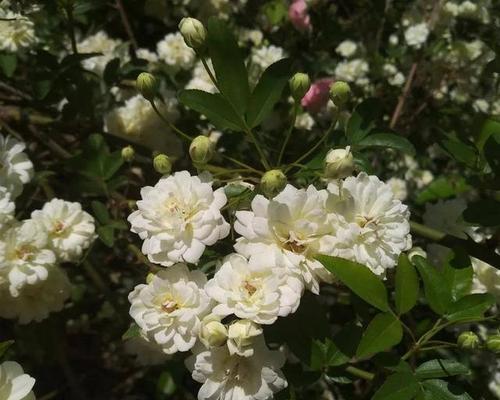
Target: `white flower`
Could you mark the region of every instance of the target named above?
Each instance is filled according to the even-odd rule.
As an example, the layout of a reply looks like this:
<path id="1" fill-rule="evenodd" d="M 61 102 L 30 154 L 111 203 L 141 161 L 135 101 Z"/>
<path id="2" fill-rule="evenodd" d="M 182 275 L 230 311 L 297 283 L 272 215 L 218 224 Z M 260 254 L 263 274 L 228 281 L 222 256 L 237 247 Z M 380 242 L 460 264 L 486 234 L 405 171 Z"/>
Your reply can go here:
<path id="1" fill-rule="evenodd" d="M 200 326 L 200 320 L 209 309 L 211 304 L 203 288 L 206 282 L 206 276 L 200 271 L 190 271 L 185 264 L 177 264 L 172 267 L 157 273 L 148 284 L 139 284 L 129 295 L 129 300 L 131 304 L 130 314 L 148 338 L 161 346 L 164 353 L 169 354 L 190 350 L 194 345 L 198 337 Z"/>
<path id="2" fill-rule="evenodd" d="M 325 176 L 328 178 L 335 179 L 344 178 L 352 174 L 354 167 L 354 161 L 353 156 L 350 150 L 350 146 L 345 147 L 347 148 L 330 149 L 325 158 Z"/>
<path id="3" fill-rule="evenodd" d="M 314 126 L 315 125 L 315 121 L 309 113 L 305 112 L 299 114 L 296 119 L 295 122 L 295 128 L 305 130 L 311 130 Z"/>
<path id="4" fill-rule="evenodd" d="M 354 59 L 352 60 L 346 60 L 339 63 L 338 64 L 334 72 L 336 79 L 349 82 L 353 82 L 361 85 L 366 83 L 366 76 L 369 71 L 369 66 L 367 62 L 361 59 Z"/>
<path id="5" fill-rule="evenodd" d="M 391 34 L 389 38 L 389 43 L 390 45 L 395 46 L 399 44 L 399 39 L 397 35 L 395 34 Z"/>
<path id="6" fill-rule="evenodd" d="M 453 2 L 449 1 L 444 5 L 444 11 L 445 11 L 449 14 L 454 17 L 458 16 L 460 14 L 460 10 L 459 5 Z"/>
<path id="7" fill-rule="evenodd" d="M 484 99 L 478 99 L 474 101 L 473 106 L 474 111 L 482 113 L 488 113 L 490 106 L 488 102 Z"/>
<path id="8" fill-rule="evenodd" d="M 463 2 L 462 2 L 459 7 L 459 13 L 462 15 L 471 15 L 475 14 L 478 10 L 478 6 L 472 2 L 468 0 L 467 0 Z"/>
<path id="9" fill-rule="evenodd" d="M 16 362 L 10 361 L 4 361 L 0 366 L 0 398 L 3 400 L 33 400 L 36 399 L 32 390 L 36 380 L 27 374 L 25 374 L 21 365 Z"/>
<path id="10" fill-rule="evenodd" d="M 462 215 L 463 211 L 467 208 L 467 204 L 465 200 L 461 198 L 455 198 L 457 199 L 445 200 L 438 200 L 438 202 L 434 204 L 427 203 L 423 217 L 424 224 L 430 227 L 451 235 L 464 239 L 467 239 L 467 235 L 473 235 L 473 227 L 469 226 L 463 219 Z"/>
<path id="11" fill-rule="evenodd" d="M 10 11 L 4 12 L 0 11 L 0 51 L 17 52 L 23 49 L 31 47 L 37 40 L 35 35 L 34 24 L 31 20 L 24 16 Z"/>
<path id="12" fill-rule="evenodd" d="M 227 344 L 229 352 L 232 355 L 236 354 L 243 357 L 250 357 L 254 355 L 254 350 L 253 346 L 254 338 L 262 334 L 263 332 L 262 328 L 251 320 L 237 320 L 230 325 L 228 329 L 228 339 Z"/>
<path id="13" fill-rule="evenodd" d="M 58 199 L 54 199 L 44 204 L 43 209 L 34 211 L 31 216 L 32 220 L 40 224 L 43 230 L 47 233 L 49 242 L 49 248 L 54 251 L 59 260 L 66 262 L 75 262 L 81 257 L 83 253 L 91 244 L 95 238 L 95 227 L 94 218 L 89 214 L 82 210 L 81 204 L 77 202 L 70 202 Z"/>
<path id="14" fill-rule="evenodd" d="M 11 295 L 15 297 L 19 295 L 19 291 L 26 285 L 33 285 L 40 281 L 46 280 L 50 269 L 54 267 L 56 260 L 55 254 L 47 248 L 48 242 L 47 234 L 38 224 L 31 220 L 27 220 L 17 225 L 12 227 L 5 232 L 0 243 L 0 283 L 8 283 L 9 288 Z"/>
<path id="15" fill-rule="evenodd" d="M 0 234 L 2 234 L 10 225 L 14 220 L 15 205 L 11 198 L 10 194 L 6 188 L 0 186 Z"/>
<path id="16" fill-rule="evenodd" d="M 34 321 L 40 321 L 48 317 L 49 313 L 59 311 L 64 307 L 64 302 L 69 298 L 71 290 L 71 285 L 65 272 L 59 267 L 54 266 L 47 270 L 48 275 L 42 280 L 37 280 L 34 284 L 25 285 L 19 289 L 16 297 L 13 297 L 7 289 L 0 290 L 0 317 L 12 319 L 18 319 L 21 324 L 25 324 Z"/>
<path id="17" fill-rule="evenodd" d="M 166 128 L 164 123 L 157 115 L 149 102 L 141 95 L 135 95 L 125 101 L 124 105 L 113 110 L 105 116 L 105 126 L 104 130 L 109 133 L 157 151 L 164 152 L 170 155 L 179 155 L 182 151 L 182 147 L 180 141 L 174 134 Z M 157 106 L 161 114 L 165 116 L 170 122 L 175 122 L 179 116 L 178 104 L 172 92 L 164 92 L 163 95 L 165 102 L 156 102 Z"/>
<path id="18" fill-rule="evenodd" d="M 192 376 L 194 380 L 203 384 L 198 393 L 198 400 L 269 400 L 273 398 L 273 394 L 287 387 L 287 382 L 280 369 L 284 365 L 285 359 L 282 353 L 278 351 L 269 351 L 261 335 L 254 343 L 254 355 L 250 357 L 242 357 L 230 354 L 226 346 L 216 347 L 197 353 L 186 360 L 186 365 L 192 372 Z"/>
<path id="19" fill-rule="evenodd" d="M 488 385 L 488 387 L 493 394 L 498 399 L 500 399 L 500 362 L 499 364 L 497 360 L 497 364 L 495 369 L 491 380 Z"/>
<path id="20" fill-rule="evenodd" d="M 404 201 L 407 197 L 407 188 L 406 181 L 402 179 L 398 178 L 390 178 L 386 183 L 390 186 L 396 200 Z"/>
<path id="21" fill-rule="evenodd" d="M 186 171 L 181 171 L 165 178 L 161 178 L 154 187 L 144 187 L 141 191 L 142 200 L 137 201 L 138 210 L 132 213 L 128 219 L 131 225 L 131 230 L 139 235 L 144 241 L 142 248 L 143 253 L 147 255 L 150 261 L 165 266 L 170 266 L 177 262 L 197 263 L 204 251 L 206 246 L 212 245 L 229 234 L 230 227 L 219 210 L 228 202 L 223 187 L 213 191 L 210 183 L 203 182 L 198 176 L 192 176 Z"/>
<path id="22" fill-rule="evenodd" d="M 250 41 L 255 46 L 260 46 L 263 40 L 263 35 L 262 31 L 255 29 L 250 29 L 242 28 L 239 33 L 239 38 L 240 42 L 245 42 Z"/>
<path id="23" fill-rule="evenodd" d="M 157 43 L 157 52 L 160 60 L 166 63 L 167 65 L 183 69 L 187 69 L 191 67 L 195 60 L 196 54 L 191 48 L 187 46 L 180 32 L 167 34 L 161 41 Z"/>
<path id="24" fill-rule="evenodd" d="M 216 88 L 201 61 L 199 61 L 195 66 L 192 72 L 192 77 L 186 86 L 186 89 L 194 89 L 201 90 L 207 92 L 213 93 L 217 92 L 217 88 Z M 213 71 L 213 67 L 210 59 L 207 63 L 210 69 Z"/>
<path id="25" fill-rule="evenodd" d="M 394 267 L 401 252 L 407 250 L 411 247 L 411 242 L 408 207 L 395 198 L 390 186 L 375 176 L 369 176 L 365 173 L 361 173 L 356 177 L 350 177 L 344 180 L 339 191 L 338 183 L 329 183 L 328 190 L 339 195 L 328 204 L 336 231 L 334 240 L 330 242 L 331 247 L 327 253 L 355 261 L 368 266 L 375 274 L 383 276 L 386 269 Z"/>
<path id="26" fill-rule="evenodd" d="M 162 348 L 156 342 L 149 340 L 142 330 L 138 336 L 126 340 L 124 344 L 125 352 L 136 357 L 137 364 L 143 366 L 150 366 L 162 364 L 170 358 L 170 356 L 162 352 Z"/>
<path id="27" fill-rule="evenodd" d="M 139 59 L 143 59 L 149 61 L 147 62 L 153 63 L 158 62 L 158 56 L 156 53 L 144 48 L 139 48 L 136 52 L 136 54 Z"/>
<path id="28" fill-rule="evenodd" d="M 499 304 L 500 302 L 500 270 L 480 260 L 475 258 L 471 258 L 474 275 L 473 283 L 471 293 L 483 293 L 487 292 L 495 296 Z"/>
<path id="29" fill-rule="evenodd" d="M 426 42 L 430 32 L 429 28 L 425 22 L 410 26 L 406 30 L 404 34 L 405 40 L 408 45 L 417 49 L 421 48 L 424 43 Z"/>
<path id="30" fill-rule="evenodd" d="M 397 73 L 388 79 L 388 83 L 393 86 L 402 86 L 405 82 L 405 77 L 401 72 L 397 72 Z"/>
<path id="31" fill-rule="evenodd" d="M 86 38 L 77 45 L 79 53 L 102 53 L 102 55 L 98 55 L 84 60 L 82 64 L 85 69 L 93 72 L 99 75 L 103 73 L 106 66 L 113 58 L 122 56 L 126 61 L 128 58 L 125 52 L 119 52 L 119 46 L 123 43 L 119 40 L 110 38 L 105 31 L 100 31 Z"/>
<path id="32" fill-rule="evenodd" d="M 252 67 L 254 67 L 250 69 L 251 80 L 256 82 L 261 73 L 268 67 L 274 63 L 286 57 L 284 50 L 280 47 L 273 45 L 268 46 L 263 46 L 259 48 L 253 50 L 250 58 L 250 62 Z"/>
<path id="33" fill-rule="evenodd" d="M 357 44 L 351 40 L 345 40 L 339 44 L 336 48 L 335 51 L 340 55 L 345 58 L 349 58 L 355 54 L 357 50 Z"/>
<path id="34" fill-rule="evenodd" d="M 298 276 L 292 274 L 281 264 L 275 264 L 276 258 L 265 253 L 254 254 L 248 261 L 244 256 L 237 254 L 232 254 L 226 257 L 224 261 L 211 280 L 207 282 L 205 289 L 208 295 L 218 303 L 213 309 L 213 313 L 222 317 L 233 314 L 240 318 L 248 319 L 261 324 L 273 324 L 279 316 L 283 317 L 297 310 L 303 290 L 303 285 Z"/>
<path id="35" fill-rule="evenodd" d="M 14 198 L 18 196 L 22 191 L 23 185 L 29 182 L 32 178 L 34 174 L 32 162 L 29 159 L 24 151 L 26 147 L 25 143 L 19 141 L 11 136 L 4 137 L 0 134 L 0 185 L 6 188 L 11 193 L 11 197 Z"/>
<path id="36" fill-rule="evenodd" d="M 332 234 L 332 226 L 329 221 L 325 206 L 329 193 L 325 190 L 318 191 L 315 187 L 310 186 L 306 189 L 297 189 L 288 184 L 283 191 L 270 201 L 261 195 L 256 195 L 251 204 L 252 211 L 237 211 L 234 229 L 244 237 L 239 238 L 234 246 L 237 252 L 248 257 L 255 254 L 266 254 L 270 257 L 279 258 L 283 255 L 287 268 L 301 275 L 307 288 L 315 293 L 319 293 L 319 282 L 324 281 L 331 282 L 332 276 L 314 257 L 323 252 L 321 243 Z"/>

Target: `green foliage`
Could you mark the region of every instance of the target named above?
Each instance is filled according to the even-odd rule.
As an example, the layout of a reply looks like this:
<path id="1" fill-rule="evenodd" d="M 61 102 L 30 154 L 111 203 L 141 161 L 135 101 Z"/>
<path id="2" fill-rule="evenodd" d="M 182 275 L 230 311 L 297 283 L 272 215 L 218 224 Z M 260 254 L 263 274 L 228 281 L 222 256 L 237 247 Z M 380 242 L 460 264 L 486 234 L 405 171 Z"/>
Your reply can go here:
<path id="1" fill-rule="evenodd" d="M 398 344 L 402 340 L 403 334 L 402 326 L 397 317 L 390 313 L 381 313 L 376 315 L 367 327 L 364 333 L 356 353 L 356 357 L 363 357 L 386 350 Z"/>
<path id="2" fill-rule="evenodd" d="M 399 372 L 401 373 L 396 373 L 388 377 L 384 383 L 375 394 L 371 400 L 410 400 L 414 398 L 419 391 L 419 387 L 418 382 L 412 373 L 406 372 Z"/>
<path id="3" fill-rule="evenodd" d="M 419 294 L 419 280 L 414 266 L 410 262 L 406 254 L 401 254 L 396 270 L 395 281 L 395 301 L 398 314 L 403 314 L 408 312 L 416 305 Z"/>
<path id="4" fill-rule="evenodd" d="M 449 377 L 457 375 L 467 375 L 471 373 L 470 369 L 462 364 L 454 360 L 442 359 L 433 359 L 425 362 L 421 364 L 416 368 L 415 373 L 416 377 L 420 380 L 424 380 L 428 379 Z"/>

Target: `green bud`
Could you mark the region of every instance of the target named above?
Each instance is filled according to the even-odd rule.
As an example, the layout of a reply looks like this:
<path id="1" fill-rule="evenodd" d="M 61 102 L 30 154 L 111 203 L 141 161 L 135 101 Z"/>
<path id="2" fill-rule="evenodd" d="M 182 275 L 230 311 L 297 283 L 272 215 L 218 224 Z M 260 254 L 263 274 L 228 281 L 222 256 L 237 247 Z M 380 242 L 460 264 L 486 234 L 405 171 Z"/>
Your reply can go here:
<path id="1" fill-rule="evenodd" d="M 282 171 L 278 169 L 273 169 L 275 170 L 270 170 L 265 173 L 262 177 L 260 182 L 260 186 L 262 191 L 267 197 L 271 198 L 275 196 L 283 190 L 287 183 L 287 179 L 285 175 Z"/>
<path id="2" fill-rule="evenodd" d="M 150 272 L 150 274 L 149 272 L 146 278 L 146 283 L 149 284 L 151 283 L 155 276 L 155 274 Z"/>
<path id="3" fill-rule="evenodd" d="M 341 81 L 337 81 L 332 84 L 330 88 L 330 98 L 336 106 L 341 107 L 345 105 L 350 99 L 351 95 L 351 89 L 348 83 Z"/>
<path id="4" fill-rule="evenodd" d="M 328 152 L 325 159 L 325 177 L 332 179 L 340 179 L 345 178 L 349 176 L 353 173 L 354 169 L 354 161 L 353 156 L 350 150 L 350 145 L 344 149 L 333 149 Z"/>
<path id="5" fill-rule="evenodd" d="M 143 97 L 149 101 L 153 101 L 156 95 L 158 90 L 159 84 L 156 78 L 152 74 L 145 72 L 139 74 L 136 80 L 136 87 Z"/>
<path id="6" fill-rule="evenodd" d="M 214 154 L 214 145 L 210 139 L 207 136 L 201 135 L 193 139 L 190 146 L 189 151 L 190 156 L 193 162 L 199 164 L 205 164 L 209 162 L 212 158 Z"/>
<path id="7" fill-rule="evenodd" d="M 172 168 L 172 164 L 171 161 L 167 155 L 163 154 L 158 154 L 160 155 L 155 156 L 153 162 L 154 169 L 159 173 L 165 175 L 169 174 L 170 173 Z"/>
<path id="8" fill-rule="evenodd" d="M 290 88 L 293 99 L 298 102 L 302 99 L 309 89 L 311 85 L 310 79 L 308 75 L 304 73 L 295 73 L 289 81 Z"/>
<path id="9" fill-rule="evenodd" d="M 122 147 L 121 154 L 122 158 L 126 161 L 129 162 L 133 160 L 135 155 L 135 151 L 133 147 L 130 145 L 127 146 L 123 148 Z"/>
<path id="10" fill-rule="evenodd" d="M 486 342 L 486 346 L 488 349 L 489 350 L 495 353 L 500 354 L 500 334 L 495 334 L 497 335 L 490 336 L 488 337 Z"/>
<path id="11" fill-rule="evenodd" d="M 472 350 L 478 348 L 480 342 L 479 338 L 475 333 L 470 331 L 466 331 L 461 333 L 458 338 L 457 341 L 458 346 L 463 349 L 467 349 Z"/>
<path id="12" fill-rule="evenodd" d="M 188 46 L 195 50 L 200 50 L 204 48 L 206 40 L 207 32 L 203 24 L 197 19 L 188 17 L 181 20 L 178 27 L 182 35 L 187 46 Z"/>

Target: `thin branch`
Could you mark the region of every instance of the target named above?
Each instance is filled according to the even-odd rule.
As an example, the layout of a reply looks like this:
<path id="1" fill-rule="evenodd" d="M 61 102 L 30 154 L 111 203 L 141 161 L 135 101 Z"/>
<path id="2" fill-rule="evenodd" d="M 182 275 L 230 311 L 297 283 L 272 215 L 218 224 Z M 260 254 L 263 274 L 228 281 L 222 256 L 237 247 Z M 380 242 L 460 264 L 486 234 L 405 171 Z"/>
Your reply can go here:
<path id="1" fill-rule="evenodd" d="M 122 0 L 116 0 L 116 7 L 119 11 L 122 22 L 123 25 L 129 38 L 133 48 L 134 52 L 138 50 L 138 45 L 131 26 L 125 9 Z"/>
<path id="2" fill-rule="evenodd" d="M 394 129 L 397 124 L 400 117 L 404 108 L 405 103 L 410 92 L 418 67 L 418 63 L 414 62 L 412 65 L 402 93 L 399 98 L 398 102 L 394 111 L 389 125 L 391 129 Z"/>

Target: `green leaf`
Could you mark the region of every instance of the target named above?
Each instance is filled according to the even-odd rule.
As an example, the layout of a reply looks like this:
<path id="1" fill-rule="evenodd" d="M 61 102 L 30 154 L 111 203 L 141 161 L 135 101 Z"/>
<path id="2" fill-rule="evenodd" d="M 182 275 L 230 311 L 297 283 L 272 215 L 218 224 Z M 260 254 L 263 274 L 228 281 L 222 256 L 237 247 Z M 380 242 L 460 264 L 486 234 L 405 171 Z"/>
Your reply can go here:
<path id="1" fill-rule="evenodd" d="M 160 376 L 157 382 L 156 391 L 156 397 L 154 398 L 161 399 L 170 399 L 177 389 L 175 382 L 172 375 L 169 371 L 163 371 Z"/>
<path id="2" fill-rule="evenodd" d="M 484 148 L 484 153 L 489 165 L 495 174 L 500 175 L 500 132 L 495 132 L 491 134 L 491 135 L 486 144 Z"/>
<path id="3" fill-rule="evenodd" d="M 103 225 L 104 225 L 108 224 L 111 220 L 109 213 L 106 207 L 102 202 L 96 201 L 92 201 L 91 204 L 91 208 L 92 206 L 93 213 L 97 220 Z"/>
<path id="4" fill-rule="evenodd" d="M 496 120 L 492 119 L 486 119 L 483 124 L 480 132 L 478 137 L 476 141 L 476 146 L 480 152 L 484 147 L 491 135 L 495 134 L 500 134 L 500 122 Z"/>
<path id="5" fill-rule="evenodd" d="M 140 337 L 141 330 L 139 326 L 135 323 L 132 323 L 125 333 L 122 336 L 122 340 L 126 340 L 138 337 Z"/>
<path id="6" fill-rule="evenodd" d="M 114 232 L 114 228 L 108 225 L 98 227 L 96 231 L 101 241 L 107 246 L 111 248 L 114 244 L 115 238 Z"/>
<path id="7" fill-rule="evenodd" d="M 361 264 L 341 258 L 322 255 L 316 257 L 324 266 L 357 295 L 365 301 L 384 312 L 389 310 L 387 291 L 382 281 L 365 266 Z"/>
<path id="8" fill-rule="evenodd" d="M 440 359 L 435 359 L 423 363 L 416 369 L 415 373 L 417 378 L 420 380 L 435 378 L 448 377 L 458 375 L 465 375 L 470 374 L 470 369 L 462 364 L 454 360 Z"/>
<path id="9" fill-rule="evenodd" d="M 402 373 L 397 373 L 389 376 L 381 387 L 380 387 L 372 398 L 372 400 L 410 400 L 414 398 L 419 389 L 418 383 L 413 374 L 406 372 Z"/>
<path id="10" fill-rule="evenodd" d="M 186 106 L 204 115 L 217 127 L 221 129 L 230 129 L 236 131 L 243 131 L 245 128 L 240 117 L 234 112 L 229 102 L 219 94 L 213 94 L 199 90 L 182 90 L 178 96 L 179 100 Z"/>
<path id="11" fill-rule="evenodd" d="M 458 387 L 448 383 L 442 380 L 435 379 L 431 380 L 423 381 L 424 393 L 425 393 L 424 400 L 473 400 L 464 390 Z"/>
<path id="12" fill-rule="evenodd" d="M 398 314 L 403 314 L 411 310 L 417 303 L 419 292 L 419 281 L 417 273 L 414 266 L 410 262 L 406 254 L 402 254 L 399 258 L 399 260 L 395 276 L 395 301 Z"/>
<path id="13" fill-rule="evenodd" d="M 376 126 L 376 121 L 379 117 L 381 113 L 381 109 L 379 101 L 372 98 L 364 101 L 357 106 L 349 119 L 346 130 L 346 135 L 350 144 L 355 144 L 367 136 Z"/>
<path id="14" fill-rule="evenodd" d="M 242 50 L 238 47 L 237 40 L 225 22 L 217 18 L 211 17 L 208 22 L 208 49 L 214 68 L 219 89 L 225 98 L 236 108 L 233 110 L 243 116 L 247 108 L 250 92 L 248 81 L 248 76 L 244 60 L 244 56 Z"/>
<path id="15" fill-rule="evenodd" d="M 425 296 L 432 310 L 438 314 L 441 315 L 445 314 L 451 302 L 451 296 L 449 292 L 448 287 L 444 278 L 434 266 L 427 262 L 427 260 L 420 256 L 415 256 L 411 259 L 415 264 L 423 280 Z"/>
<path id="16" fill-rule="evenodd" d="M 284 89 L 290 77 L 291 59 L 283 59 L 271 65 L 264 71 L 251 96 L 249 102 L 247 114 L 247 123 L 252 128 L 260 124 L 263 120 L 272 110 L 275 105 L 279 100 Z"/>
<path id="17" fill-rule="evenodd" d="M 446 316 L 448 320 L 453 321 L 476 319 L 481 318 L 486 310 L 488 310 L 491 306 L 495 304 L 495 300 L 494 296 L 488 293 L 483 293 L 479 294 L 473 294 L 463 297 L 451 305 Z"/>
<path id="18" fill-rule="evenodd" d="M 379 147 L 390 148 L 401 151 L 407 154 L 411 155 L 415 155 L 415 148 L 411 142 L 407 139 L 403 137 L 396 134 L 390 133 L 373 133 L 358 142 L 356 146 L 369 147 Z"/>
<path id="19" fill-rule="evenodd" d="M 356 353 L 357 357 L 363 357 L 386 350 L 396 345 L 401 341 L 403 334 L 402 326 L 398 319 L 393 315 L 389 313 L 380 313 L 374 317 L 372 321 L 369 324 L 361 340 Z"/>
<path id="20" fill-rule="evenodd" d="M 470 189 L 470 187 L 462 176 L 443 176 L 434 180 L 423 190 L 418 194 L 416 200 L 417 204 L 422 204 L 440 199 L 444 199 L 457 196 L 457 195 L 465 192 Z"/>
<path id="21" fill-rule="evenodd" d="M 450 138 L 442 141 L 442 145 L 447 152 L 457 161 L 464 164 L 473 169 L 476 165 L 477 157 L 477 153 L 475 148 L 458 140 L 459 139 Z"/>
<path id="22" fill-rule="evenodd" d="M 474 202 L 468 205 L 467 209 L 463 212 L 463 216 L 465 221 L 472 224 L 478 224 L 483 226 L 492 227 L 500 225 L 500 201 L 492 199 L 485 199 Z"/>
<path id="23" fill-rule="evenodd" d="M 446 283 L 451 301 L 455 301 L 470 293 L 473 277 L 473 270 L 470 258 L 464 249 L 456 248 L 449 252 L 442 268 L 442 275 Z"/>
<path id="24" fill-rule="evenodd" d="M 12 77 L 16 69 L 17 65 L 17 58 L 16 54 L 12 53 L 4 53 L 0 54 L 0 69 L 3 73 L 4 75 L 8 77 Z"/>
<path id="25" fill-rule="evenodd" d="M 13 340 L 6 340 L 8 341 L 4 341 L 0 342 L 0 358 L 3 357 L 6 352 L 15 341 Z"/>

